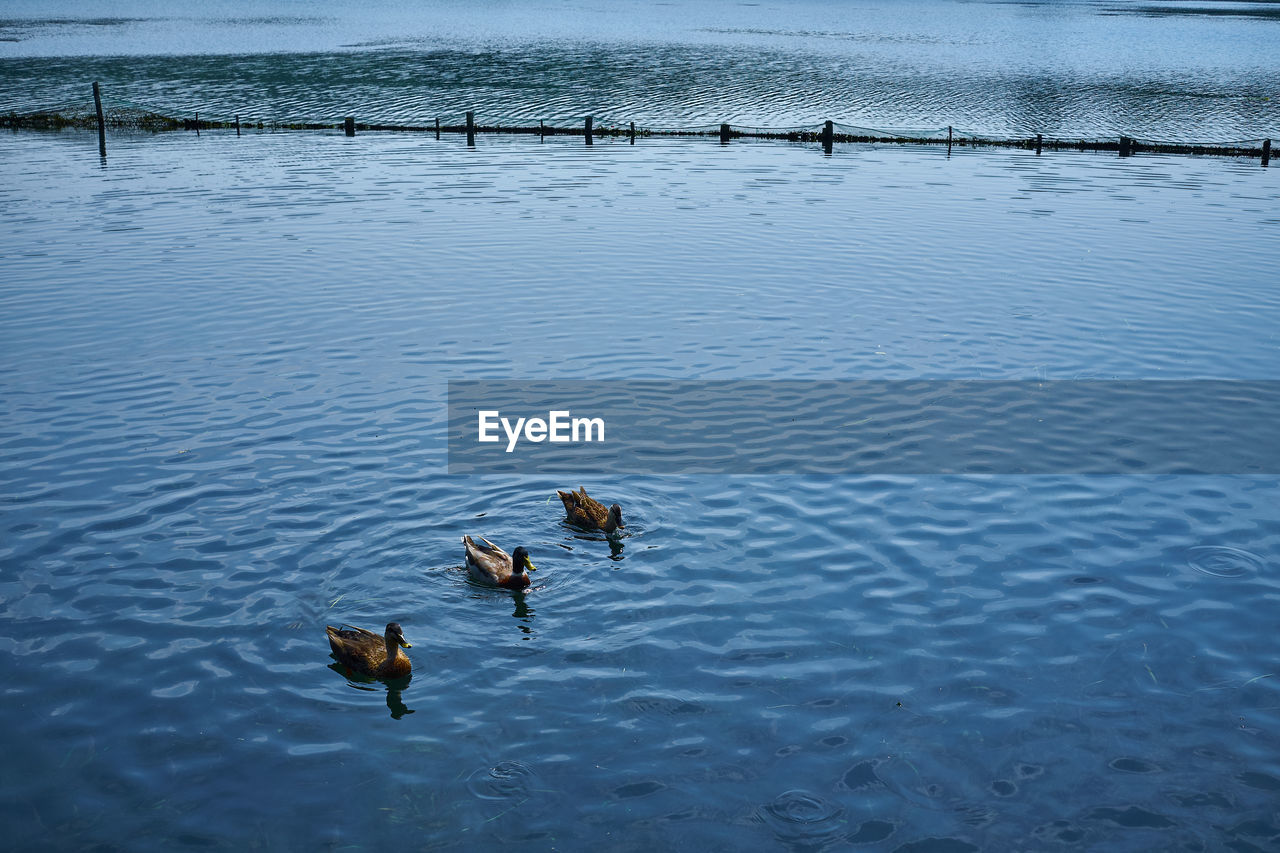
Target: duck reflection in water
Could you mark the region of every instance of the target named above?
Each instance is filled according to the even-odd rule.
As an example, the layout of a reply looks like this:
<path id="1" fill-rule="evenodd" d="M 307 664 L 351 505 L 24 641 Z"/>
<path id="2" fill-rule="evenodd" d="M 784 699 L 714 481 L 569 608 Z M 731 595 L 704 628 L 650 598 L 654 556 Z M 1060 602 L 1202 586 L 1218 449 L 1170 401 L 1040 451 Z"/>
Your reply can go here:
<path id="1" fill-rule="evenodd" d="M 348 680 L 348 687 L 367 692 L 376 692 L 381 688 L 385 690 L 386 705 L 390 711 L 390 716 L 397 720 L 408 714 L 416 713 L 414 709 L 409 708 L 402 699 L 402 694 L 412 679 L 412 675 L 397 679 L 379 679 L 364 675 L 351 669 L 340 662 L 334 662 L 327 667 L 341 675 Z"/>
<path id="2" fill-rule="evenodd" d="M 526 635 L 525 639 L 532 637 L 534 633 L 533 628 L 533 618 L 536 612 L 529 606 L 527 593 L 521 591 L 513 591 L 514 610 L 512 616 L 521 622 L 518 626 L 519 630 Z"/>

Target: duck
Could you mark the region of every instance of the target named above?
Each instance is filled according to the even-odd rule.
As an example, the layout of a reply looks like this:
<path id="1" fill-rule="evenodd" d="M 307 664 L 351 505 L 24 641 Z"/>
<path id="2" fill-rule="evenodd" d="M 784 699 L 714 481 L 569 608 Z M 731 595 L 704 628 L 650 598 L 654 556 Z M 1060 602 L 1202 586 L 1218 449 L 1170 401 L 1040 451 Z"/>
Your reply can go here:
<path id="1" fill-rule="evenodd" d="M 400 625 L 396 622 L 389 622 L 382 636 L 366 629 L 350 626 L 334 627 L 326 625 L 326 631 L 334 657 L 349 668 L 364 675 L 386 679 L 397 679 L 410 675 L 412 667 L 411 661 L 400 649 L 413 647 L 405 639 Z"/>
<path id="2" fill-rule="evenodd" d="M 626 527 L 622 519 L 620 507 L 616 502 L 607 508 L 602 504 L 589 496 L 582 487 L 576 492 L 556 491 L 564 506 L 569 523 L 588 529 L 598 529 L 610 535 Z"/>
<path id="3" fill-rule="evenodd" d="M 511 555 L 481 536 L 482 545 L 475 542 L 470 536 L 464 535 L 462 540 L 466 551 L 465 563 L 469 573 L 473 579 L 481 583 L 513 589 L 523 589 L 528 587 L 532 581 L 526 570 L 536 570 L 529 557 L 528 551 L 522 546 L 516 547 Z"/>

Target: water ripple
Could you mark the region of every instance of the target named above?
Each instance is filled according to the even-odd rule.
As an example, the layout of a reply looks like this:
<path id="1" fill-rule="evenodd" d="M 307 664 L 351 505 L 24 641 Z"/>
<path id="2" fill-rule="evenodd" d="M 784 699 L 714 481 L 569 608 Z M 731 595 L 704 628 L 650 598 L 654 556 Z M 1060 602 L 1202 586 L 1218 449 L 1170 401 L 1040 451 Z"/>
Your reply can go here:
<path id="1" fill-rule="evenodd" d="M 1265 569 L 1265 563 L 1259 556 L 1243 549 L 1224 546 L 1195 546 L 1187 549 L 1187 565 L 1197 571 L 1210 576 L 1233 579 L 1255 575 Z"/>
<path id="2" fill-rule="evenodd" d="M 474 797 L 484 800 L 527 800 L 531 795 L 531 788 L 536 782 L 536 776 L 528 766 L 516 761 L 503 761 L 491 767 L 476 770 L 468 777 L 467 787 Z"/>
<path id="3" fill-rule="evenodd" d="M 410 47 L 287 53 L 278 48 L 258 54 L 188 56 L 177 65 L 171 56 L 1 59 L 0 109 L 22 112 L 85 103 L 84 79 L 104 78 L 109 109 L 153 110 L 171 115 L 272 122 L 337 122 L 354 111 L 361 122 L 430 125 L 437 118 L 456 125 L 473 109 L 481 124 L 578 126 L 590 114 L 600 123 L 672 129 L 711 126 L 723 121 L 747 127 L 814 128 L 827 118 L 853 126 L 894 130 L 957 127 L 971 133 L 1095 138 L 1127 133 L 1150 139 L 1191 141 L 1257 139 L 1275 130 L 1267 99 L 1276 87 L 1275 70 L 1257 51 L 1243 51 L 1233 63 L 1188 54 L 1176 43 L 1151 44 L 1146 55 L 1117 69 L 1106 48 L 1121 36 L 1098 29 L 1094 41 L 1076 41 L 1076 52 L 1043 52 L 1043 33 L 1024 30 L 1015 19 L 1007 29 L 999 51 L 990 50 L 990 38 L 950 40 L 919 32 L 862 33 L 848 39 L 817 31 L 776 34 L 705 29 L 675 43 L 654 38 L 558 41 L 518 39 L 481 50 L 437 37 Z M 1252 32 L 1271 23 L 1236 21 L 1249 45 Z M 1198 57 L 1201 68 L 1184 67 Z M 996 3 L 969 8 L 1000 9 Z"/>
<path id="4" fill-rule="evenodd" d="M 793 789 L 778 795 L 773 801 L 758 808 L 756 813 L 780 841 L 803 848 L 816 847 L 837 842 L 847 829 L 843 807 L 814 793 L 799 789 Z"/>

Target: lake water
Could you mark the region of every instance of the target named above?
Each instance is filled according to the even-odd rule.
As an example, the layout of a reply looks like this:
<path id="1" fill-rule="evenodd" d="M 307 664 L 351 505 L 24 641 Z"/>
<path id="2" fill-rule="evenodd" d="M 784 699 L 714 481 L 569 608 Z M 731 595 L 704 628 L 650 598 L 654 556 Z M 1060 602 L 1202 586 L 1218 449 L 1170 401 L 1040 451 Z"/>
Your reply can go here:
<path id="1" fill-rule="evenodd" d="M 13 848 L 726 849 L 840 850 L 1273 849 L 1280 843 L 1279 480 L 1276 476 L 592 476 L 449 476 L 445 463 L 446 389 L 449 379 L 1273 379 L 1277 360 L 1280 178 L 1255 160 L 905 147 L 734 143 L 481 136 L 471 149 L 457 136 L 250 132 L 110 134 L 105 162 L 92 132 L 0 135 L 0 657 L 4 662 L 0 815 Z M 594 111 L 691 124 L 732 119 L 736 103 L 761 123 L 809 120 L 806 92 L 788 75 L 797 56 L 896 60 L 926 81 L 956 77 L 935 103 L 901 88 L 868 123 L 931 123 L 953 113 L 992 133 L 1038 125 L 1070 89 L 1059 127 L 1105 136 L 1119 114 L 1154 132 L 1194 126 L 1193 138 L 1275 135 L 1274 100 L 1200 96 L 1208 90 L 1278 91 L 1257 56 L 1278 32 L 1265 4 L 1212 4 L 1253 14 L 1159 14 L 1124 4 L 884 4 L 634 6 L 620 13 L 537 3 L 374 9 L 235 3 L 192 10 L 143 3 L 103 23 L 79 6 L 7 13 L 0 58 L 0 111 L 60 103 L 87 79 L 172 107 L 193 81 L 222 80 L 219 109 L 338 116 L 351 88 L 262 96 L 221 67 L 233 52 L 290 75 L 334 61 L 364 93 L 368 115 L 417 116 L 393 72 L 402 57 L 489 53 L 547 71 L 432 85 L 461 103 L 482 88 L 515 118 Z M 381 625 L 401 622 L 416 670 L 407 686 L 353 681 L 331 668 L 324 624 Z M 462 533 L 528 547 L 539 570 L 527 595 L 477 588 L 462 571 Z M 1121 78 L 1166 84 L 1170 101 L 1124 113 L 1120 90 L 1077 86 L 1116 41 L 1144 33 Z M 555 489 L 580 486 L 623 507 L 629 530 L 620 547 L 565 526 Z M 1018 110 L 996 83 L 1030 54 L 1032 19 L 1058 49 L 1027 72 L 1050 82 Z M 591 50 L 645 56 L 656 43 L 678 58 L 661 79 L 595 64 Z M 936 65 L 920 44 L 941 32 L 955 61 Z M 733 61 L 764 71 L 729 88 Z M 1168 48 L 1194 35 L 1205 49 L 1175 58 Z M 814 82 L 815 101 L 837 104 L 843 90 Z M 174 58 L 197 42 L 222 59 Z M 579 108 L 572 79 L 601 99 Z"/>
<path id="2" fill-rule="evenodd" d="M 379 123 L 459 123 L 470 109 L 482 124 L 579 124 L 586 114 L 603 124 L 679 129 L 719 124 L 775 128 L 814 127 L 829 119 L 851 127 L 915 131 L 954 127 L 973 134 L 1099 138 L 1124 134 L 1150 140 L 1228 142 L 1280 136 L 1280 73 L 1276 61 L 1280 10 L 1274 3 L 1170 0 L 1033 0 L 1015 3 L 951 0 L 783 0 L 756 3 L 712 0 L 594 4 L 579 0 L 393 0 L 369 4 L 241 0 L 189 4 L 165 0 L 126 0 L 104 13 L 98 4 L 68 0 L 9 0 L 0 22 L 0 112 L 57 108 L 92 112 L 90 82 L 100 78 L 108 107 L 231 120 L 235 114 L 257 121 L 340 121 L 344 115 Z"/>

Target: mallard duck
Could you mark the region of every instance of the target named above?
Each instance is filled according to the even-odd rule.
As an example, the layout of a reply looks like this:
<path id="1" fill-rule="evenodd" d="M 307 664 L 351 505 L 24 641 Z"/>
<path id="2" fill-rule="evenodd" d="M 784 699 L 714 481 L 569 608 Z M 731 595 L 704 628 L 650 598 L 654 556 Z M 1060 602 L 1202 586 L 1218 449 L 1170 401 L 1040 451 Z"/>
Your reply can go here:
<path id="1" fill-rule="evenodd" d="M 577 492 L 556 491 L 564 505 L 568 520 L 573 524 L 584 528 L 601 530 L 611 535 L 620 529 L 626 529 L 622 520 L 620 507 L 616 502 L 607 508 L 603 504 L 588 496 L 584 488 L 580 488 Z"/>
<path id="2" fill-rule="evenodd" d="M 526 570 L 536 570 L 530 559 L 527 551 L 523 546 L 517 547 L 511 555 L 481 536 L 482 545 L 478 544 L 469 536 L 463 536 L 463 541 L 466 553 L 466 566 L 472 578 L 482 583 L 516 589 L 527 588 L 531 582 Z"/>
<path id="3" fill-rule="evenodd" d="M 338 628 L 326 625 L 326 631 L 334 656 L 347 667 L 362 674 L 378 678 L 395 679 L 407 676 L 411 673 L 411 661 L 399 648 L 412 648 L 405 639 L 400 625 L 395 622 L 387 623 L 384 637 L 358 627 L 347 626 Z"/>

